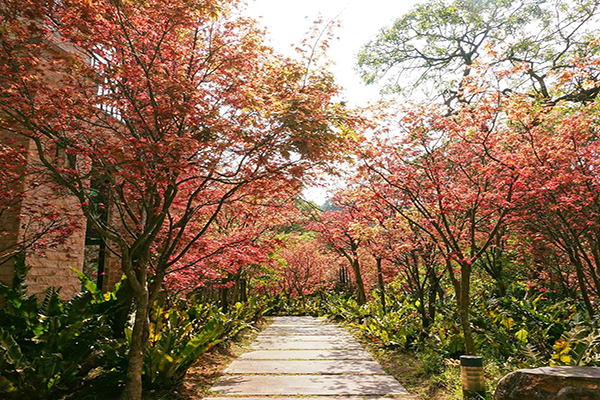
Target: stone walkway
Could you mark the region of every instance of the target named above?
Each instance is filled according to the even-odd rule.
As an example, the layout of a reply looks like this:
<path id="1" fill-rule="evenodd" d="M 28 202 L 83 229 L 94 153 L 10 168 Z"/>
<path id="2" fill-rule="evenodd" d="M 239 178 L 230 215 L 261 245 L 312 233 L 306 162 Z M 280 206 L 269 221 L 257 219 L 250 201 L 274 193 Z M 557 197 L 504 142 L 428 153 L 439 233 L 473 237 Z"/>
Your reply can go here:
<path id="1" fill-rule="evenodd" d="M 379 365 L 343 328 L 316 318 L 308 317 L 275 317 L 272 324 L 263 331 L 251 345 L 252 351 L 244 354 L 232 362 L 223 375 L 211 389 L 213 395 L 206 400 L 260 400 L 260 396 L 302 396 L 304 400 L 314 400 L 309 396 L 317 396 L 321 399 L 325 400 L 324 396 L 335 398 L 369 397 L 374 400 L 379 397 L 402 396 L 408 394 L 398 381 L 384 372 Z"/>

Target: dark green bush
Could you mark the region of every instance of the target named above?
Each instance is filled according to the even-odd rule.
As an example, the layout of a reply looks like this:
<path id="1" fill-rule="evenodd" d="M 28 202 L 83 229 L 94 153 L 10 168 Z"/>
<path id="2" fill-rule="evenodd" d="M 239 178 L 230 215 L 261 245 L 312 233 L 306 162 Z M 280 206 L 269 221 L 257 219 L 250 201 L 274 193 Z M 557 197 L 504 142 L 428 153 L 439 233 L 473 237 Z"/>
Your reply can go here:
<path id="1" fill-rule="evenodd" d="M 212 304 L 189 304 L 183 301 L 177 302 L 169 301 L 167 293 L 163 292 L 154 305 L 151 314 L 150 335 L 144 358 L 143 379 L 145 389 L 169 389 L 181 381 L 190 367 L 197 361 L 199 357 L 215 345 L 233 339 L 239 332 L 250 327 L 261 318 L 265 310 L 266 301 L 258 298 L 250 298 L 247 302 L 235 304 L 228 313 L 223 313 L 220 308 Z M 131 332 L 128 328 L 126 337 L 130 338 Z M 118 365 L 123 365 L 125 360 L 121 360 Z"/>
<path id="2" fill-rule="evenodd" d="M 106 319 L 107 311 L 117 302 L 113 296 L 98 298 L 88 289 L 67 302 L 62 302 L 58 291 L 53 288 L 49 289 L 40 304 L 36 296 L 28 296 L 25 278 L 29 268 L 25 265 L 23 256 L 17 256 L 15 260 L 15 273 L 12 285 L 8 286 L 0 283 L 0 295 L 4 303 L 0 316 L 0 392 L 4 398 L 49 399 L 59 398 L 82 384 L 90 370 L 98 366 L 101 361 L 103 339 L 110 337 L 110 329 Z"/>
<path id="3" fill-rule="evenodd" d="M 0 283 L 0 296 L 3 300 L 3 307 L 0 311 L 0 398 L 39 399 L 49 400 L 76 396 L 80 398 L 89 396 L 89 392 L 110 387 L 117 392 L 120 384 L 124 381 L 131 330 L 126 326 L 125 337 L 120 338 L 114 333 L 115 313 L 120 306 L 115 292 L 102 293 L 89 279 L 80 274 L 84 290 L 68 302 L 61 301 L 58 290 L 49 289 L 43 301 L 39 302 L 36 296 L 28 296 L 25 278 L 29 268 L 24 264 L 24 257 L 20 256 L 15 259 L 15 275 L 11 287 Z M 267 299 L 251 298 L 246 302 L 234 304 L 229 313 L 224 313 L 214 304 L 191 304 L 170 299 L 165 291 L 152 307 L 149 340 L 145 355 L 143 374 L 144 389 L 167 389 L 177 384 L 200 356 L 216 344 L 232 339 L 241 331 L 252 326 L 268 309 Z"/>

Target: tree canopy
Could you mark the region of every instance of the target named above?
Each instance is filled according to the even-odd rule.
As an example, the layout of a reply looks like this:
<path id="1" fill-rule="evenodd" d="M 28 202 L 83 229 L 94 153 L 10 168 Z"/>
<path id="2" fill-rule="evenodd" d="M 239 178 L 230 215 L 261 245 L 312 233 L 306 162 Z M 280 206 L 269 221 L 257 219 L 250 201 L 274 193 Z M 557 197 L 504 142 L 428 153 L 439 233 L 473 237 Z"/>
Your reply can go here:
<path id="1" fill-rule="evenodd" d="M 3 49 L 0 59 L 0 125 L 8 132 L 31 141 L 41 171 L 76 198 L 89 224 L 119 256 L 137 310 L 129 359 L 128 379 L 123 398 L 141 398 L 141 365 L 148 334 L 148 313 L 168 272 L 203 265 L 207 253 L 220 251 L 197 246 L 205 237 L 214 237 L 212 229 L 222 211 L 235 203 L 258 204 L 273 198 L 273 190 L 291 197 L 318 166 L 338 158 L 359 122 L 356 114 L 334 100 L 339 89 L 330 73 L 314 60 L 296 60 L 280 56 L 264 44 L 264 34 L 253 21 L 240 15 L 238 0 L 69 1 L 4 1 L 0 6 L 3 22 L 0 40 Z M 304 54 L 312 54 L 311 48 L 304 48 Z"/>
<path id="2" fill-rule="evenodd" d="M 600 10 L 600 6 L 596 0 L 577 1 L 553 0 L 510 0 L 494 1 L 472 0 L 435 0 L 418 5 L 411 11 L 397 20 L 391 27 L 383 28 L 377 37 L 363 47 L 358 59 L 358 68 L 365 82 L 372 83 L 387 78 L 387 90 L 409 94 L 419 90 L 430 96 L 440 96 L 448 104 L 463 97 L 462 88 L 474 69 L 482 66 L 501 79 L 500 90 L 511 90 L 532 86 L 536 95 L 551 101 L 562 99 L 589 101 L 597 96 L 599 90 L 585 85 L 585 78 L 562 88 L 560 92 L 550 92 L 549 87 L 554 75 L 577 69 L 577 59 L 598 55 L 595 27 Z M 505 79 L 499 74 L 507 68 L 524 65 L 520 74 Z M 597 79 L 597 71 L 589 71 L 589 79 Z"/>

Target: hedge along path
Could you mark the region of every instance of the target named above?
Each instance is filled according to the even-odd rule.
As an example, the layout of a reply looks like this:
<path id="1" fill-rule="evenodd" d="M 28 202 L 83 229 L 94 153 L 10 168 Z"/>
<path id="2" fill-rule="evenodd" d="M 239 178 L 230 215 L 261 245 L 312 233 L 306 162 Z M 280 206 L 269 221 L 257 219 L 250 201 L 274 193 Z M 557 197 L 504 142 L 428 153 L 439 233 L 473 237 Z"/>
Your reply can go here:
<path id="1" fill-rule="evenodd" d="M 275 396 L 279 399 L 283 399 L 287 396 L 301 396 L 305 400 L 311 400 L 311 396 L 318 396 L 318 400 L 341 398 L 346 399 L 368 397 L 372 400 L 394 397 L 406 398 L 407 392 L 398 381 L 384 372 L 376 361 L 341 327 L 313 317 L 275 317 L 272 324 L 263 331 L 251 345 L 252 351 L 242 355 L 232 362 L 223 375 L 210 390 L 214 394 L 205 400 L 264 400 L 264 396 Z"/>

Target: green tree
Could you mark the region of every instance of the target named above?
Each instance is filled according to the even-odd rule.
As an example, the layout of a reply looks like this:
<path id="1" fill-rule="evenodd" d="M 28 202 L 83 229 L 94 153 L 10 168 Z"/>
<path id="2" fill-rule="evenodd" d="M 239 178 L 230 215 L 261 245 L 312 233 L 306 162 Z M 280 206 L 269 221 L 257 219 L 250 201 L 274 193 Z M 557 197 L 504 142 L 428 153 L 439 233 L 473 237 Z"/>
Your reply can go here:
<path id="1" fill-rule="evenodd" d="M 526 87 L 535 95 L 553 103 L 560 100 L 589 101 L 598 95 L 600 88 L 584 84 L 586 79 L 578 79 L 558 93 L 551 93 L 549 84 L 555 74 L 576 67 L 574 60 L 599 54 L 599 47 L 594 44 L 600 5 L 599 0 L 501 0 L 497 1 L 475 0 L 433 0 L 418 6 L 397 20 L 391 27 L 383 28 L 377 38 L 365 45 L 358 56 L 358 68 L 365 82 L 370 84 L 386 78 L 387 91 L 411 95 L 416 89 L 423 90 L 430 96 L 441 97 L 448 106 L 457 101 L 470 101 L 462 90 L 474 68 L 484 66 L 493 74 L 520 65 L 522 73 L 500 83 L 501 91 Z M 588 79 L 598 80 L 598 70 L 590 70 Z"/>

